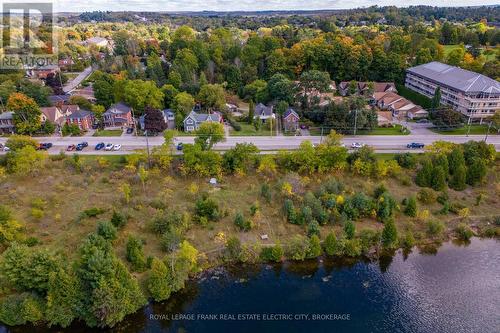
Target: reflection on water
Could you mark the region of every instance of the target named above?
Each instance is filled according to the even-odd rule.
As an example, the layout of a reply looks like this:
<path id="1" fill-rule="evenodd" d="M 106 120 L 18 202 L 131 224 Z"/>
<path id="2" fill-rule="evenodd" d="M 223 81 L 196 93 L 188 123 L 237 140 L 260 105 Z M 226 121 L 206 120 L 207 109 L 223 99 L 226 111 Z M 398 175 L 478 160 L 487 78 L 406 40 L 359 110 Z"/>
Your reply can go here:
<path id="1" fill-rule="evenodd" d="M 468 244 L 445 243 L 436 253 L 429 249 L 384 257 L 374 263 L 360 261 L 320 259 L 301 263 L 287 263 L 272 265 L 241 265 L 215 269 L 204 273 L 200 278 L 189 282 L 185 289 L 175 295 L 168 302 L 152 304 L 131 316 L 110 331 L 117 332 L 299 332 L 309 331 L 332 332 L 499 332 L 500 324 L 500 242 L 493 240 L 482 240 L 474 239 Z M 308 320 L 262 320 L 262 314 L 309 315 Z M 313 314 L 347 314 L 351 320 L 311 320 Z M 231 320 L 239 314 L 250 314 L 261 315 L 261 320 Z M 86 332 L 91 331 L 80 325 L 73 325 L 67 332 Z M 10 329 L 3 328 L 3 332 L 21 332 L 34 330 L 26 327 Z M 219 320 L 209 320 L 195 319 L 199 315 L 217 315 Z M 158 314 L 168 319 L 177 316 L 179 320 L 150 319 Z M 36 328 L 36 332 L 52 332 L 61 331 Z M 195 316 L 194 320 L 180 318 L 189 315 Z M 221 315 L 227 316 L 223 321 Z"/>

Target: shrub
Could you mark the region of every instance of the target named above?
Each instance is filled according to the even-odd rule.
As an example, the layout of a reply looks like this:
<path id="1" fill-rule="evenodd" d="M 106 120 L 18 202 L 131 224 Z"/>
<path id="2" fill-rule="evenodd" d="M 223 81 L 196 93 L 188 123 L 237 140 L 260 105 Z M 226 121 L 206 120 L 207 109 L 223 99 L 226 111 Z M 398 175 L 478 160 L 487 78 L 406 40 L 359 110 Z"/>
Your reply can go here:
<path id="1" fill-rule="evenodd" d="M 343 229 L 347 239 L 353 239 L 355 235 L 355 226 L 352 220 L 348 220 L 344 225 L 344 227 Z"/>
<path id="2" fill-rule="evenodd" d="M 310 237 L 309 242 L 309 246 L 306 257 L 309 258 L 315 258 L 321 255 L 322 254 L 322 250 L 320 241 L 319 237 L 315 234 Z"/>
<path id="3" fill-rule="evenodd" d="M 436 191 L 440 191 L 445 189 L 446 187 L 446 175 L 445 171 L 442 166 L 438 166 L 433 169 L 433 173 L 431 179 L 431 184 L 432 188 Z"/>
<path id="4" fill-rule="evenodd" d="M 250 212 L 251 216 L 253 216 L 257 215 L 260 211 L 260 205 L 258 201 L 257 201 L 253 203 L 250 208 Z"/>
<path id="5" fill-rule="evenodd" d="M 407 231 L 404 236 L 400 239 L 400 243 L 403 248 L 408 249 L 412 248 L 415 244 L 415 239 L 412 232 L 411 231 Z"/>
<path id="6" fill-rule="evenodd" d="M 163 250 L 167 252 L 172 252 L 179 248 L 179 246 L 182 241 L 182 236 L 180 232 L 175 228 L 172 228 L 163 233 L 161 237 L 160 243 Z"/>
<path id="7" fill-rule="evenodd" d="M 196 201 L 195 208 L 195 213 L 198 218 L 205 217 L 209 221 L 218 221 L 221 215 L 218 204 L 211 198 L 205 194 Z"/>
<path id="8" fill-rule="evenodd" d="M 441 235 L 445 228 L 443 222 L 435 220 L 429 220 L 426 225 L 427 233 L 432 236 L 436 236 Z"/>
<path id="9" fill-rule="evenodd" d="M 417 195 L 417 199 L 421 202 L 425 204 L 430 204 L 436 201 L 436 194 L 432 189 L 424 188 L 420 190 Z"/>
<path id="10" fill-rule="evenodd" d="M 451 204 L 449 208 L 450 211 L 455 214 L 459 214 L 459 213 L 462 209 L 466 208 L 466 206 L 458 202 L 455 202 Z"/>
<path id="11" fill-rule="evenodd" d="M 143 242 L 139 239 L 133 236 L 129 236 L 126 246 L 126 256 L 127 260 L 132 264 L 132 268 L 134 271 L 141 272 L 146 269 L 147 264 L 143 249 Z"/>
<path id="12" fill-rule="evenodd" d="M 109 240 L 113 240 L 117 238 L 117 229 L 108 221 L 100 221 L 97 226 L 97 234 L 103 237 L 104 239 Z"/>
<path id="13" fill-rule="evenodd" d="M 396 207 L 396 202 L 388 192 L 385 192 L 378 198 L 377 203 L 377 216 L 380 221 L 384 221 L 389 218 L 393 215 L 393 211 Z"/>
<path id="14" fill-rule="evenodd" d="M 413 196 L 408 199 L 407 204 L 404 211 L 405 215 L 412 217 L 416 217 L 417 215 L 417 205 L 416 200 L 414 196 Z"/>
<path id="15" fill-rule="evenodd" d="M 342 254 L 343 250 L 343 243 L 342 241 L 337 239 L 337 238 L 333 232 L 330 232 L 326 237 L 324 243 L 324 248 L 327 255 L 332 256 L 338 256 Z"/>
<path id="16" fill-rule="evenodd" d="M 472 230 L 468 225 L 464 223 L 460 223 L 455 230 L 459 238 L 463 240 L 468 240 L 474 236 L 474 234 Z"/>
<path id="17" fill-rule="evenodd" d="M 449 200 L 449 196 L 447 192 L 446 191 L 442 191 L 437 197 L 437 202 L 443 205 Z"/>
<path id="18" fill-rule="evenodd" d="M 94 218 L 104 213 L 105 211 L 105 209 L 94 207 L 87 209 L 80 213 L 80 219 L 89 218 Z"/>
<path id="19" fill-rule="evenodd" d="M 379 198 L 382 194 L 388 191 L 384 184 L 379 184 L 374 190 L 374 196 L 375 198 Z"/>
<path id="20" fill-rule="evenodd" d="M 384 222 L 384 227 L 382 232 L 381 239 L 382 244 L 385 248 L 392 249 L 396 247 L 397 247 L 398 233 L 394 222 L 392 218 Z"/>
<path id="21" fill-rule="evenodd" d="M 252 222 L 249 220 L 244 218 L 243 214 L 241 213 L 237 213 L 235 217 L 234 224 L 242 231 L 248 231 L 252 229 Z"/>
<path id="22" fill-rule="evenodd" d="M 270 247 L 264 247 L 261 249 L 260 258 L 264 261 L 271 261 L 278 262 L 282 261 L 282 260 L 284 253 L 282 246 L 279 243 L 274 246 Z"/>
<path id="23" fill-rule="evenodd" d="M 270 184 L 264 183 L 261 187 L 261 196 L 265 199 L 267 203 L 271 203 L 272 197 L 271 189 L 269 185 Z"/>
<path id="24" fill-rule="evenodd" d="M 361 244 L 359 240 L 360 239 L 349 239 L 351 240 L 346 240 L 344 245 L 343 254 L 349 257 L 357 257 L 361 255 L 362 251 Z"/>
<path id="25" fill-rule="evenodd" d="M 364 229 L 359 232 L 359 237 L 362 250 L 363 253 L 368 253 L 373 246 L 377 246 L 380 240 L 380 233 L 374 230 L 370 229 Z"/>
<path id="26" fill-rule="evenodd" d="M 38 208 L 31 208 L 31 216 L 36 219 L 40 219 L 44 217 L 45 214 L 44 211 Z"/>
<path id="27" fill-rule="evenodd" d="M 183 222 L 182 221 L 182 216 L 176 211 L 170 211 L 159 215 L 154 218 L 151 224 L 151 228 L 153 232 L 159 235 L 162 235 L 173 228 L 182 226 Z"/>
<path id="28" fill-rule="evenodd" d="M 403 153 L 395 155 L 395 159 L 400 166 L 407 169 L 411 169 L 415 168 L 417 161 L 415 154 L 410 153 L 406 152 L 408 153 Z"/>
<path id="29" fill-rule="evenodd" d="M 293 224 L 297 224 L 297 218 L 295 209 L 293 201 L 289 199 L 285 199 L 284 204 L 284 211 L 288 222 Z"/>
<path id="30" fill-rule="evenodd" d="M 307 238 L 303 236 L 297 235 L 295 235 L 290 241 L 287 247 L 287 254 L 290 259 L 300 261 L 305 259 L 309 248 L 309 242 Z"/>
<path id="31" fill-rule="evenodd" d="M 0 321 L 10 326 L 19 325 L 23 325 L 29 323 L 35 324 L 43 319 L 44 310 L 44 303 L 42 299 L 30 293 L 19 294 L 9 295 L 3 298 L 0 304 Z"/>
<path id="32" fill-rule="evenodd" d="M 122 228 L 126 225 L 127 221 L 125 217 L 121 214 L 115 211 L 114 211 L 112 216 L 111 220 L 110 220 L 114 227 L 115 226 L 117 228 Z"/>
<path id="33" fill-rule="evenodd" d="M 230 237 L 227 241 L 223 256 L 225 261 L 230 261 L 239 262 L 242 258 L 242 253 L 243 251 L 240 240 L 236 237 Z"/>
<path id="34" fill-rule="evenodd" d="M 314 236 L 312 235 L 320 236 L 320 227 L 318 222 L 314 220 L 308 224 L 307 229 L 307 235 L 310 237 Z"/>

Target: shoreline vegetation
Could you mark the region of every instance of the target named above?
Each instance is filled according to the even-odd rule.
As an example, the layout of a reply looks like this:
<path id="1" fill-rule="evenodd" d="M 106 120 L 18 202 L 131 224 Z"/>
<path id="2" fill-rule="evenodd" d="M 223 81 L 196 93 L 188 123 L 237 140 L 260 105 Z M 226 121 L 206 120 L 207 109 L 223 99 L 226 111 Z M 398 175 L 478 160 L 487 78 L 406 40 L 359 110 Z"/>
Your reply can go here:
<path id="1" fill-rule="evenodd" d="M 37 142 L 30 137 L 12 136 L 9 140 L 10 152 L 0 159 L 0 244 L 3 252 L 0 257 L 0 321 L 7 325 L 36 325 L 66 327 L 79 320 L 89 327 L 112 327 L 147 304 L 148 300 L 163 301 L 184 287 L 186 281 L 206 269 L 223 264 L 298 261 L 327 256 L 343 258 L 367 258 L 373 260 L 397 250 L 431 246 L 452 239 L 468 240 L 472 237 L 500 237 L 499 164 L 494 147 L 483 142 L 469 142 L 459 145 L 441 141 L 429 146 L 424 154 L 406 153 L 380 157 L 369 146 L 350 153 L 341 144 L 342 136 L 332 132 L 320 145 L 314 146 L 306 140 L 297 151 L 282 151 L 274 155 L 261 155 L 253 144 L 241 144 L 221 154 L 210 149 L 220 138 L 214 124 L 202 129 L 193 144 L 185 144 L 181 156 L 173 156 L 173 133 L 166 132 L 164 145 L 153 148 L 149 160 L 146 152 L 111 158 L 59 154 L 52 157 L 35 149 Z"/>

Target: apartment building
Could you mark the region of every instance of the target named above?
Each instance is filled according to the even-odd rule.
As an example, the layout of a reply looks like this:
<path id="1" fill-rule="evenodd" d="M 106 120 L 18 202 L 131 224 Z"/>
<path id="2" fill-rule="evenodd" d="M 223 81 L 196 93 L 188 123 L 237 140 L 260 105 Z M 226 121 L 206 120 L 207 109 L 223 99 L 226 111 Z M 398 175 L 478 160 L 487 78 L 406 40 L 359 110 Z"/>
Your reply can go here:
<path id="1" fill-rule="evenodd" d="M 441 93 L 441 104 L 450 106 L 457 111 L 475 120 L 480 120 L 494 115 L 500 108 L 500 82 L 497 81 L 480 74 L 438 62 L 432 62 L 407 69 L 406 74 L 405 86 L 410 89 L 430 98 L 433 97 L 437 87 L 440 87 Z"/>

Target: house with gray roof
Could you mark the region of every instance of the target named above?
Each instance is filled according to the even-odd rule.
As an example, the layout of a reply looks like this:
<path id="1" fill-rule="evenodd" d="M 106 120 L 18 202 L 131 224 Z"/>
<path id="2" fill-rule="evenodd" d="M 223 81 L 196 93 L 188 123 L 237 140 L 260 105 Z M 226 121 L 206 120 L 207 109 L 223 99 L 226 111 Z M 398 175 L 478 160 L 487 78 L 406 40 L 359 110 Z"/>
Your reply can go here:
<path id="1" fill-rule="evenodd" d="M 255 106 L 254 117 L 255 119 L 259 119 L 264 123 L 270 118 L 274 119 L 275 115 L 273 111 L 273 106 L 265 106 L 264 104 L 260 103 Z"/>
<path id="2" fill-rule="evenodd" d="M 188 115 L 183 121 L 184 127 L 185 132 L 192 132 L 197 130 L 202 123 L 207 122 L 213 122 L 222 123 L 222 118 L 220 114 L 216 112 L 208 114 L 202 113 L 198 113 L 192 110 Z"/>
<path id="3" fill-rule="evenodd" d="M 441 104 L 450 106 L 457 111 L 473 119 L 481 119 L 492 116 L 500 109 L 500 82 L 492 79 L 481 74 L 466 70 L 453 66 L 434 61 L 429 63 L 420 65 L 407 69 L 406 74 L 405 86 L 410 89 L 428 97 L 432 98 L 439 86 L 441 93 Z"/>
<path id="4" fill-rule="evenodd" d="M 296 111 L 291 108 L 288 108 L 284 113 L 282 117 L 283 121 L 283 126 L 284 130 L 290 132 L 294 132 L 298 130 L 299 126 L 299 122 L 300 118 Z"/>
<path id="5" fill-rule="evenodd" d="M 124 103 L 120 102 L 114 104 L 109 107 L 107 111 L 103 115 L 103 121 L 105 127 L 125 127 L 133 125 L 132 108 Z"/>

